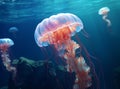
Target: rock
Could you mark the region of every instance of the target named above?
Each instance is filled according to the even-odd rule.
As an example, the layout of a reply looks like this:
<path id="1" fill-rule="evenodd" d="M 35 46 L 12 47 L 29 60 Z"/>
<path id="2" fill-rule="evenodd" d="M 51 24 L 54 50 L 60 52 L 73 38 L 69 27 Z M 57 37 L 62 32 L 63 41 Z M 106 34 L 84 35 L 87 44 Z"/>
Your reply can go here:
<path id="1" fill-rule="evenodd" d="M 75 77 L 73 73 L 68 73 L 65 68 L 64 66 L 59 66 L 61 65 L 56 66 L 51 62 L 53 61 L 34 61 L 34 60 L 23 57 L 20 57 L 20 58 L 13 61 L 12 63 L 15 67 L 16 65 L 17 72 L 15 77 L 13 78 L 11 74 L 11 78 L 9 80 L 8 89 L 72 89 L 73 87 Z"/>

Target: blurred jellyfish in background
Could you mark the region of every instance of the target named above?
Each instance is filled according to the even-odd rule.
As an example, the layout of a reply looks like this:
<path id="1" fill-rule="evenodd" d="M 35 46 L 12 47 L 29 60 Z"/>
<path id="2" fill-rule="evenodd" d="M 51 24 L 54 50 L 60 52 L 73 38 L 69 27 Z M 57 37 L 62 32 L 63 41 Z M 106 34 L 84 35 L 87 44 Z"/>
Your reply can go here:
<path id="1" fill-rule="evenodd" d="M 16 73 L 16 68 L 11 65 L 11 60 L 10 60 L 8 51 L 9 47 L 13 46 L 14 44 L 14 43 L 11 39 L 7 38 L 1 38 L 0 41 L 0 48 L 1 56 L 3 63 L 7 70 L 11 72 L 15 75 Z"/>
<path id="2" fill-rule="evenodd" d="M 16 27 L 10 27 L 8 31 L 10 33 L 11 33 L 15 38 L 18 31 L 18 28 Z"/>
<path id="3" fill-rule="evenodd" d="M 16 33 L 18 30 L 18 28 L 16 27 L 10 27 L 9 30 L 10 33 Z"/>
<path id="4" fill-rule="evenodd" d="M 111 10 L 107 7 L 101 7 L 103 8 L 99 9 L 98 14 L 104 16 L 102 17 L 104 21 L 106 21 L 108 26 L 111 26 L 111 22 L 108 18 L 107 20 L 108 12 Z"/>

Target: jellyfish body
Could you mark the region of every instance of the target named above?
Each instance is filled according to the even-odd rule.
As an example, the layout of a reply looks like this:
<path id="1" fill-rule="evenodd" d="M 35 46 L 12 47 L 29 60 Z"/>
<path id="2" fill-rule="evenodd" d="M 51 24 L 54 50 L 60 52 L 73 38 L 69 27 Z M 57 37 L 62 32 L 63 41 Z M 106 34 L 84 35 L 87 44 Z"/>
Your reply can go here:
<path id="1" fill-rule="evenodd" d="M 104 7 L 100 9 L 99 8 L 98 14 L 104 16 L 102 17 L 104 21 L 106 21 L 108 26 L 111 26 L 111 22 L 108 18 L 107 20 L 108 12 L 110 12 L 110 9 L 108 7 Z"/>
<path id="2" fill-rule="evenodd" d="M 0 40 L 0 45 L 1 57 L 4 65 L 8 71 L 12 71 L 12 72 L 16 73 L 16 68 L 12 66 L 11 65 L 11 61 L 9 57 L 8 48 L 12 46 L 13 44 L 14 46 L 14 43 L 11 39 L 7 38 L 3 38 L 1 39 Z"/>
<path id="3" fill-rule="evenodd" d="M 54 15 L 49 18 L 44 19 L 42 22 L 37 25 L 34 36 L 35 36 L 35 40 L 37 44 L 39 47 L 43 47 L 47 46 L 51 44 L 54 45 L 61 57 L 62 55 L 66 60 L 67 66 L 67 70 L 70 72 L 74 72 L 76 73 L 76 77 L 75 84 L 73 88 L 76 89 L 77 89 L 76 86 L 80 88 L 80 89 L 84 89 L 88 87 L 90 87 L 91 83 L 91 77 L 89 76 L 90 68 L 85 62 L 84 58 L 82 56 L 78 58 L 76 58 L 75 54 L 75 50 L 79 48 L 81 46 L 71 39 L 71 37 L 75 35 L 75 34 L 83 29 L 83 24 L 81 20 L 76 15 L 69 13 L 59 13 L 61 14 Z M 79 61 L 82 60 L 84 61 Z M 65 51 L 67 52 L 64 52 Z"/>

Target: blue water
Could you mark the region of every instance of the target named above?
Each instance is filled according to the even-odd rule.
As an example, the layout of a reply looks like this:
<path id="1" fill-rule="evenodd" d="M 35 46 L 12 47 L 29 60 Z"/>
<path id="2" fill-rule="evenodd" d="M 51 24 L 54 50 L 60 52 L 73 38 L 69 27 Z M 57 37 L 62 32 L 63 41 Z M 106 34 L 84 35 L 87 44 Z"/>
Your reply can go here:
<path id="1" fill-rule="evenodd" d="M 85 38 L 83 34 L 81 33 L 78 34 L 81 41 L 91 55 L 97 58 L 97 60 L 93 59 L 93 63 L 95 63 L 96 71 L 99 70 L 99 66 L 96 65 L 98 64 L 102 66 L 102 71 L 104 75 L 104 79 L 103 77 L 99 79 L 102 83 L 100 87 L 102 88 L 100 89 L 115 89 L 114 78 L 114 73 L 115 75 L 114 69 L 119 66 L 120 66 L 120 60 L 119 62 L 120 56 L 120 32 L 119 28 L 120 24 L 120 1 L 118 0 L 91 0 L 93 1 L 87 0 L 51 0 L 47 1 L 43 0 L 31 0 L 27 1 L 16 0 L 15 2 L 7 1 L 3 2 L 5 3 L 0 2 L 0 38 L 10 38 L 14 41 L 15 45 L 10 48 L 10 53 L 11 59 L 13 59 L 18 58 L 22 56 L 33 59 L 37 60 L 39 59 L 43 60 L 44 59 L 50 58 L 55 54 L 51 52 L 50 48 L 47 49 L 49 55 L 46 56 L 46 54 L 42 52 L 42 51 L 37 45 L 35 42 L 34 37 L 34 32 L 37 25 L 40 22 L 45 18 L 47 18 L 52 15 L 63 12 L 67 12 L 72 13 L 78 16 L 83 21 L 84 27 L 84 28 L 89 35 L 89 38 Z M 108 17 L 111 21 L 112 25 L 111 27 L 107 27 L 107 24 L 103 21 L 102 16 L 98 15 L 98 10 L 102 7 L 103 7 L 106 6 L 110 8 L 110 12 L 108 13 Z M 0 62 L 0 87 L 5 86 L 8 80 L 8 75 L 2 64 L 1 59 Z M 17 27 L 18 31 L 15 33 L 11 33 L 8 31 L 10 27 L 14 27 L 13 26 Z M 97 62 L 100 61 L 100 63 Z"/>

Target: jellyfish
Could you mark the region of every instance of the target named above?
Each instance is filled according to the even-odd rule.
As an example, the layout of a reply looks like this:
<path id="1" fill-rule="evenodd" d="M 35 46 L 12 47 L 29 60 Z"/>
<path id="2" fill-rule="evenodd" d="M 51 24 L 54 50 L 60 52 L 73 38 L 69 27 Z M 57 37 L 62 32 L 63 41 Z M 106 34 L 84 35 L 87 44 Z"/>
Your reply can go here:
<path id="1" fill-rule="evenodd" d="M 58 52 L 59 56 L 64 57 L 65 60 L 67 65 L 66 66 L 68 72 L 75 72 L 76 76 L 75 83 L 73 86 L 73 89 L 85 89 L 91 86 L 92 85 L 91 80 L 92 82 L 92 79 L 89 73 L 90 73 L 90 68 L 87 64 L 84 57 L 81 55 L 80 57 L 76 57 L 75 54 L 76 49 L 80 48 L 81 46 L 73 40 L 72 39 L 71 37 L 75 35 L 76 33 L 80 32 L 83 28 L 83 24 L 80 18 L 79 19 L 76 15 L 69 13 L 60 13 L 56 15 L 52 15 L 51 17 L 45 19 L 37 25 L 34 36 L 36 42 L 39 47 L 45 47 L 50 45 L 54 45 L 54 46 Z"/>
<path id="2" fill-rule="evenodd" d="M 107 20 L 108 12 L 111 10 L 107 7 L 102 7 L 104 8 L 99 9 L 98 14 L 103 16 L 103 18 L 102 16 L 103 20 L 107 22 L 107 26 L 111 26 L 111 22 L 108 18 Z"/>
<path id="3" fill-rule="evenodd" d="M 18 31 L 18 28 L 16 27 L 10 27 L 8 31 L 10 33 L 11 33 L 15 38 Z"/>
<path id="4" fill-rule="evenodd" d="M 9 47 L 13 46 L 14 44 L 14 43 L 11 39 L 7 38 L 1 38 L 0 41 L 0 48 L 1 56 L 3 63 L 7 70 L 14 73 L 15 75 L 16 71 L 16 68 L 11 65 L 11 60 L 10 60 L 8 51 Z"/>

